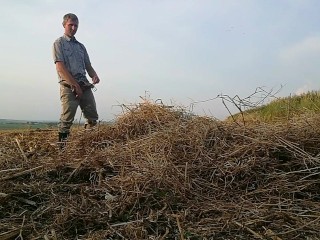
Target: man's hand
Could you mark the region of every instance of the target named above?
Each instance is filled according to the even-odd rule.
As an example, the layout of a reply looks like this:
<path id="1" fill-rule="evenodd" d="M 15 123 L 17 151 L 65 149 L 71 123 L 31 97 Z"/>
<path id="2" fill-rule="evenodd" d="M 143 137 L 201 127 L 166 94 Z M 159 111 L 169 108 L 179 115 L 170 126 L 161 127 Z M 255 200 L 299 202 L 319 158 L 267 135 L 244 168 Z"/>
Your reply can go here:
<path id="1" fill-rule="evenodd" d="M 93 85 L 94 84 L 98 84 L 100 81 L 99 77 L 96 75 L 92 78 Z"/>
<path id="2" fill-rule="evenodd" d="M 62 61 L 57 61 L 56 64 L 56 68 L 60 76 L 65 80 L 67 84 L 71 86 L 73 92 L 78 99 L 82 97 L 83 93 L 83 92 L 79 84 L 78 83 L 72 76 L 67 69 L 65 65 Z"/>
<path id="3" fill-rule="evenodd" d="M 82 97 L 83 93 L 83 92 L 79 84 L 75 85 L 73 90 L 76 92 L 74 92 L 77 99 L 80 99 Z"/>

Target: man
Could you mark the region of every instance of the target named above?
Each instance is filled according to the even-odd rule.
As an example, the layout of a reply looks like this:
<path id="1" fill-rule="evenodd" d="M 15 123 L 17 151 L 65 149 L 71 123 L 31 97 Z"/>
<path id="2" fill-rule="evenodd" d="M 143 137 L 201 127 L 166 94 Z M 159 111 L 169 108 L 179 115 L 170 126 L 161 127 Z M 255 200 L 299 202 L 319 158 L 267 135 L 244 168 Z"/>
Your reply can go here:
<path id="1" fill-rule="evenodd" d="M 86 125 L 92 126 L 96 125 L 98 118 L 95 99 L 91 89 L 96 84 L 100 82 L 100 79 L 92 66 L 86 49 L 83 44 L 77 41 L 75 37 L 79 24 L 78 17 L 74 14 L 68 12 L 63 18 L 64 35 L 56 40 L 53 45 L 53 56 L 60 84 L 60 93 L 61 107 L 62 105 L 60 120 L 58 127 L 59 131 L 59 142 L 64 142 L 69 135 L 78 106 L 80 107 L 86 120 Z M 86 76 L 86 71 L 92 79 L 92 85 L 88 80 Z"/>

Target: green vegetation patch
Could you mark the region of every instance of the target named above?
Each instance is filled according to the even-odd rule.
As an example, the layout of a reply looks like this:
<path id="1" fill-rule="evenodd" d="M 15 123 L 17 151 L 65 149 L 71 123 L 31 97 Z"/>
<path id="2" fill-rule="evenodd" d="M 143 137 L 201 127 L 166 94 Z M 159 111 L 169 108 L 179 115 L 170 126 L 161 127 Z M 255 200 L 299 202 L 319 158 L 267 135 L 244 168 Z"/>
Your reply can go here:
<path id="1" fill-rule="evenodd" d="M 56 128 L 57 124 L 56 122 L 46 122 L 28 121 L 16 120 L 4 119 L 0 119 L 0 130 L 7 130 L 26 129 L 39 129 Z"/>
<path id="2" fill-rule="evenodd" d="M 312 91 L 301 95 L 296 95 L 277 99 L 272 101 L 268 104 L 251 109 L 243 112 L 245 120 L 250 119 L 265 121 L 269 122 L 289 119 L 293 117 L 300 116 L 306 114 L 314 114 L 319 112 L 320 108 L 320 91 Z M 239 112 L 234 117 L 238 118 L 242 116 Z"/>

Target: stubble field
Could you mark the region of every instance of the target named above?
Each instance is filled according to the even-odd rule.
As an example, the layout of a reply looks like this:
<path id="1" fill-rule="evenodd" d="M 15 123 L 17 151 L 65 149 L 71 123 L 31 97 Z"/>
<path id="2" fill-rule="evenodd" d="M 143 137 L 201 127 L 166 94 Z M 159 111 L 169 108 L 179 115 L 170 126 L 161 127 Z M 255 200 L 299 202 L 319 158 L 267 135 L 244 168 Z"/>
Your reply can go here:
<path id="1" fill-rule="evenodd" d="M 246 124 L 242 122 L 220 121 L 211 118 L 187 115 L 181 110 L 147 102 L 143 102 L 129 109 L 111 125 L 101 125 L 90 131 L 74 129 L 64 150 L 60 152 L 54 144 L 57 137 L 54 130 L 4 131 L 0 133 L 0 239 L 143 239 L 320 239 L 320 116 L 302 117 L 282 123 L 269 124 L 261 122 Z"/>

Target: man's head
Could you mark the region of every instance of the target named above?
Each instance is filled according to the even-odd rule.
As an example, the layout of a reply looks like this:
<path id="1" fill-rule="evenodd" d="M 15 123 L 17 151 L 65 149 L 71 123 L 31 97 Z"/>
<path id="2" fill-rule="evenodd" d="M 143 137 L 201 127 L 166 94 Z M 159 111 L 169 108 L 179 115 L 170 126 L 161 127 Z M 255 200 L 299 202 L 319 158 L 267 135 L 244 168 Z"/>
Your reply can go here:
<path id="1" fill-rule="evenodd" d="M 69 13 L 65 15 L 64 15 L 63 19 L 63 23 L 62 24 L 65 29 L 65 35 L 70 36 L 68 37 L 72 37 L 76 34 L 78 27 L 79 23 L 78 18 L 75 14 Z"/>

